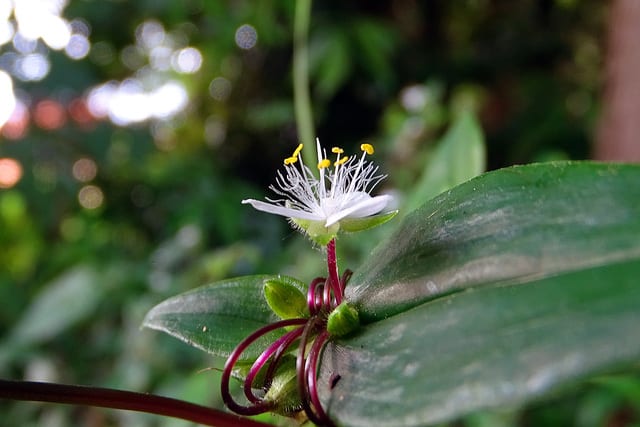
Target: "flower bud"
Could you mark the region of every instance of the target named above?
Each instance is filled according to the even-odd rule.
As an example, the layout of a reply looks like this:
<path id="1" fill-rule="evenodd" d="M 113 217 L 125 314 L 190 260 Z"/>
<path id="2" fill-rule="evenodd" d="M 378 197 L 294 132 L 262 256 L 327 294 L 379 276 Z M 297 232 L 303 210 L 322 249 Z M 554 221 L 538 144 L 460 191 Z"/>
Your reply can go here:
<path id="1" fill-rule="evenodd" d="M 327 323 L 327 329 L 330 335 L 338 337 L 344 336 L 357 329 L 360 325 L 358 311 L 345 302 L 343 302 L 330 313 Z"/>
<path id="2" fill-rule="evenodd" d="M 304 290 L 305 284 L 293 278 L 286 276 L 279 276 L 274 278 L 270 278 L 264 281 L 263 291 L 265 299 L 274 313 L 284 320 L 295 318 L 305 318 L 309 316 Z"/>

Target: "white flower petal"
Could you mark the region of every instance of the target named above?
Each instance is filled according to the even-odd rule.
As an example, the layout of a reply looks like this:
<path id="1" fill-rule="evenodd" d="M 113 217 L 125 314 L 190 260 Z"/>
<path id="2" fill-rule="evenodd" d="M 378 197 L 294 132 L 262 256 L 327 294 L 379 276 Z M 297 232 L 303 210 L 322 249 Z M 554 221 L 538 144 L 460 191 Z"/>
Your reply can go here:
<path id="1" fill-rule="evenodd" d="M 392 200 L 392 196 L 388 195 L 382 195 L 374 197 L 369 197 L 349 207 L 327 217 L 325 227 L 329 227 L 342 219 L 347 217 L 360 218 L 372 215 L 378 213 Z"/>
<path id="2" fill-rule="evenodd" d="M 323 217 L 312 213 L 296 209 L 289 208 L 253 199 L 246 199 L 241 202 L 243 204 L 251 204 L 256 209 L 265 212 L 280 215 L 287 217 L 317 221 L 323 220 Z"/>

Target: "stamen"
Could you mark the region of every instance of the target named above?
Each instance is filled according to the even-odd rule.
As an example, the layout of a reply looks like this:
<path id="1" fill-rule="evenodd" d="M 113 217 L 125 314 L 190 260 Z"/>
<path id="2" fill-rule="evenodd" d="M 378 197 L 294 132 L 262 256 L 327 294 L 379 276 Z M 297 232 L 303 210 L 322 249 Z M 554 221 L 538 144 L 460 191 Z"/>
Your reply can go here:
<path id="1" fill-rule="evenodd" d="M 360 147 L 362 151 L 369 155 L 375 154 L 374 153 L 375 151 L 373 146 L 372 145 L 367 143 L 363 143 Z"/>
<path id="2" fill-rule="evenodd" d="M 298 156 L 303 148 L 304 145 L 301 142 L 296 149 L 295 148 L 293 155 L 292 153 L 292 157 L 298 157 Z"/>
<path id="3" fill-rule="evenodd" d="M 337 154 L 341 154 L 345 151 L 342 148 L 338 147 L 333 147 L 331 151 L 333 151 L 331 152 Z"/>
<path id="4" fill-rule="evenodd" d="M 317 168 L 319 169 L 323 169 L 328 168 L 331 164 L 330 160 L 326 159 L 324 159 L 318 163 Z"/>
<path id="5" fill-rule="evenodd" d="M 296 156 L 292 156 L 284 159 L 284 164 L 286 165 L 290 165 L 295 163 L 298 161 L 298 157 Z"/>
<path id="6" fill-rule="evenodd" d="M 345 163 L 349 160 L 349 156 L 345 156 L 343 157 L 342 157 L 334 163 L 334 167 L 340 166 L 341 165 Z"/>

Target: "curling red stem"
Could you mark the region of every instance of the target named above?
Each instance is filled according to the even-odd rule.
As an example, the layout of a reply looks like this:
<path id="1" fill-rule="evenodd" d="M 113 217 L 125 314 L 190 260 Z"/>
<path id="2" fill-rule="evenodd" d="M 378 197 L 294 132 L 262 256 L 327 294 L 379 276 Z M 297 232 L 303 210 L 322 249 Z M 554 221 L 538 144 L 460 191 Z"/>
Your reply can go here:
<path id="1" fill-rule="evenodd" d="M 306 324 L 308 319 L 298 318 L 284 320 L 267 325 L 257 330 L 242 341 L 233 351 L 226 361 L 221 378 L 221 395 L 224 402 L 228 408 L 237 413 L 243 415 L 256 415 L 267 411 L 271 409 L 270 405 L 262 402 L 249 406 L 244 406 L 237 403 L 231 395 L 229 388 L 229 384 L 233 368 L 244 351 L 256 340 L 267 333 L 287 326 L 300 325 Z"/>
<path id="2" fill-rule="evenodd" d="M 90 406 L 141 412 L 177 418 L 204 425 L 222 427 L 269 427 L 266 424 L 237 416 L 214 409 L 179 400 L 150 394 L 104 388 L 39 382 L 0 380 L 0 398 L 14 400 L 33 401 Z"/>
<path id="3" fill-rule="evenodd" d="M 300 339 L 296 361 L 296 368 L 298 388 L 302 405 L 309 420 L 315 424 L 322 425 L 325 421 L 317 416 L 310 404 L 310 398 L 308 384 L 308 378 L 306 374 L 306 364 L 307 366 L 306 350 L 307 344 L 311 336 L 315 333 L 315 329 L 321 324 L 321 319 L 316 316 L 311 318 L 305 326 Z"/>
<path id="4" fill-rule="evenodd" d="M 304 374 L 307 378 L 307 384 L 310 400 L 317 418 L 322 421 L 318 424 L 329 427 L 335 426 L 325 412 L 319 399 L 317 387 L 317 364 L 321 354 L 322 349 L 329 336 L 329 332 L 325 329 L 317 336 L 310 349 L 305 366 L 305 370 Z"/>

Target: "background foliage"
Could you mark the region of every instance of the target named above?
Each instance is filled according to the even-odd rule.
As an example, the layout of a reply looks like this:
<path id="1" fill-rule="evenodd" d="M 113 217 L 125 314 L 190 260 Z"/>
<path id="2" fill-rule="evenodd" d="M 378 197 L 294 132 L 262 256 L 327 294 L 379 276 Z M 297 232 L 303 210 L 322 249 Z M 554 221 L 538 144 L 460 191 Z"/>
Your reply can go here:
<path id="1" fill-rule="evenodd" d="M 15 35 L 0 46 L 0 69 L 11 75 L 19 108 L 0 131 L 0 158 L 17 160 L 23 174 L 18 182 L 0 181 L 0 373 L 3 377 L 47 380 L 149 391 L 220 406 L 216 384 L 219 372 L 198 370 L 222 363 L 163 335 L 138 330 L 144 313 L 159 300 L 205 283 L 237 275 L 282 272 L 306 280 L 318 274 L 317 254 L 279 218 L 257 213 L 238 202 L 245 197 L 262 198 L 274 172 L 297 143 L 292 104 L 291 65 L 293 1 L 119 1 L 71 0 L 59 11 L 75 34 L 86 35 L 91 47 L 83 58 L 68 47 L 56 50 L 42 39 L 29 45 Z M 456 117 L 471 110 L 479 119 L 486 137 L 488 168 L 547 159 L 588 157 L 593 126 L 600 106 L 606 3 L 594 0 L 416 2 L 398 0 L 386 2 L 315 2 L 310 33 L 311 79 L 317 134 L 325 144 L 354 147 L 365 139 L 377 145 L 376 159 L 390 175 L 385 185 L 409 201 L 439 138 Z M 464 421 L 464 425 L 630 425 L 639 420 L 640 382 L 632 376 L 594 383 L 546 404 L 504 414 L 479 414 Z M 18 425 L 182 425 L 178 422 L 130 413 L 43 405 L 0 402 L 0 415 Z M 358 265 L 376 242 L 345 239 L 342 256 L 346 265 Z M 39 80 L 20 58 L 38 53 L 51 67 Z M 172 96 L 151 98 L 123 96 L 155 93 L 169 83 Z M 98 94 L 125 94 L 105 103 Z M 10 6 L 6 21 L 16 23 Z"/>

